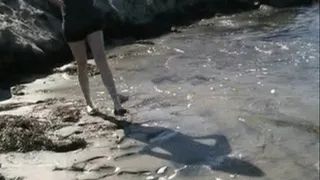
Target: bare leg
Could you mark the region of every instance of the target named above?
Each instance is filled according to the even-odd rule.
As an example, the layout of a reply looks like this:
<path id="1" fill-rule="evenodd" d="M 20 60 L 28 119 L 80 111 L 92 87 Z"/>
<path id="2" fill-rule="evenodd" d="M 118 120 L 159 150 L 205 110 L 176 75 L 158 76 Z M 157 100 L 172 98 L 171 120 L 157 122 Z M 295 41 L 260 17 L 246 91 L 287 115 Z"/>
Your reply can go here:
<path id="1" fill-rule="evenodd" d="M 103 35 L 102 31 L 97 31 L 93 33 L 89 35 L 88 35 L 87 39 L 95 60 L 97 66 L 100 71 L 101 76 L 102 80 L 110 95 L 112 99 L 114 104 L 115 114 L 117 114 L 121 115 L 126 113 L 126 110 L 123 109 L 118 95 L 112 72 L 111 71 L 107 62 L 106 57 L 104 52 L 104 48 Z"/>
<path id="2" fill-rule="evenodd" d="M 85 41 L 77 41 L 79 42 L 75 42 L 69 43 L 69 46 L 72 52 L 73 56 L 77 63 L 78 77 L 79 83 L 85 99 L 87 105 L 87 109 L 88 113 L 92 113 L 92 112 L 94 109 L 94 107 L 90 97 L 90 92 L 87 68 L 87 57 L 86 50 Z"/>

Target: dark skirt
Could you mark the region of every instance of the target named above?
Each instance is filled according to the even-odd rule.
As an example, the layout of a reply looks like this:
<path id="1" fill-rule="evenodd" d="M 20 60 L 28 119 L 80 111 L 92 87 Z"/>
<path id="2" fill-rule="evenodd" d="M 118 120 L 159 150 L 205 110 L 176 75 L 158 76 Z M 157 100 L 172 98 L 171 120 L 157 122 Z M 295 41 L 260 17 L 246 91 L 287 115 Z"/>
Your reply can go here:
<path id="1" fill-rule="evenodd" d="M 93 1 L 91 0 L 76 0 L 78 4 L 76 4 L 72 7 L 68 7 L 68 6 L 72 6 L 72 4 L 66 4 L 66 6 L 62 11 L 63 20 L 62 25 L 62 29 L 63 35 L 67 42 L 75 42 L 83 40 L 90 34 L 97 31 L 102 30 L 104 26 L 103 23 L 103 14 L 101 10 L 94 5 L 86 5 L 86 7 L 83 7 L 79 6 L 79 1 Z"/>

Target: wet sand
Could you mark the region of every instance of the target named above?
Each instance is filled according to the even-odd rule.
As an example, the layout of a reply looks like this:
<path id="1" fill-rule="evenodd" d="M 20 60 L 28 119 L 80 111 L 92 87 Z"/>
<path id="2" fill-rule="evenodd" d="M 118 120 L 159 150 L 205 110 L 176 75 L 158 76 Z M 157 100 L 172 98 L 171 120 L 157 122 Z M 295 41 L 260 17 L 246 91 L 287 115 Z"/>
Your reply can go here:
<path id="1" fill-rule="evenodd" d="M 42 137 L 52 139 L 54 143 L 44 144 L 40 147 L 34 146 L 23 149 L 11 149 L 12 152 L 3 152 L 0 158 L 1 166 L 0 172 L 9 177 L 22 177 L 27 180 L 54 179 L 68 180 L 73 179 L 191 179 L 246 179 L 276 179 L 280 178 L 293 179 L 296 174 L 288 174 L 273 166 L 298 163 L 296 155 L 290 154 L 279 147 L 272 144 L 277 140 L 257 122 L 248 127 L 242 124 L 245 119 L 237 118 L 223 97 L 216 97 L 212 100 L 193 101 L 192 107 L 189 107 L 190 95 L 179 102 L 166 94 L 150 93 L 147 89 L 131 94 L 129 101 L 123 105 L 130 108 L 131 112 L 130 116 L 120 119 L 111 116 L 111 101 L 103 91 L 94 90 L 92 94 L 96 95 L 95 101 L 102 114 L 96 117 L 87 116 L 84 112 L 84 106 L 75 76 L 70 76 L 65 73 L 57 73 L 28 84 L 21 90 L 24 95 L 16 95 L 12 99 L 2 102 L 0 115 L 3 121 L 7 121 L 5 114 L 14 117 L 25 117 L 25 119 L 19 118 L 20 122 L 34 121 L 49 126 Z M 310 164 L 299 165 L 295 167 L 305 166 L 307 172 L 316 172 L 317 159 L 308 159 Z M 99 76 L 93 76 L 91 82 L 100 83 Z M 286 128 L 287 131 L 298 131 L 301 127 L 295 128 Z M 212 123 L 211 119 L 214 119 L 215 126 L 206 126 L 209 122 Z M 281 157 L 282 164 L 273 164 Z M 120 88 L 125 95 L 127 93 L 125 88 Z M 317 135 L 319 131 L 311 131 L 310 133 Z M 219 111 L 213 110 L 209 107 L 216 107 Z M 239 149 L 233 150 L 231 146 L 235 146 Z M 79 139 L 86 141 L 78 143 Z M 203 131 L 198 131 L 201 126 Z M 197 128 L 191 128 L 196 124 Z M 26 131 L 23 127 L 20 131 Z M 314 173 L 314 179 L 318 176 Z M 35 128 L 32 132 L 36 134 Z"/>
<path id="2" fill-rule="evenodd" d="M 26 137 L 39 126 L 36 132 L 50 144 L 33 147 L 38 151 L 30 151 L 30 145 L 18 151 L 13 144 L 13 152 L 1 152 L 0 160 L 1 164 L 0 173 L 8 177 L 23 177 L 28 180 L 53 179 L 69 180 L 74 179 L 124 179 L 136 180 L 148 179 L 225 180 L 229 179 L 250 180 L 269 180 L 274 179 L 297 180 L 304 179 L 317 180 L 319 171 L 319 88 L 318 69 L 319 47 L 309 39 L 309 35 L 298 39 L 287 34 L 283 35 L 282 26 L 286 22 L 290 28 L 298 26 L 289 20 L 297 19 L 290 10 L 271 17 L 261 11 L 241 14 L 229 17 L 221 17 L 204 20 L 191 27 L 181 29 L 181 33 L 167 35 L 156 39 L 150 39 L 150 43 L 127 45 L 106 51 L 120 92 L 131 96 L 124 106 L 130 109 L 130 116 L 123 118 L 112 117 L 112 104 L 93 65 L 90 79 L 93 99 L 102 114 L 93 118 L 85 114 L 81 92 L 73 69 L 66 73 L 61 71 L 16 88 L 12 99 L 0 102 L 0 117 L 40 123 L 12 123 L 13 130 L 24 132 Z M 280 24 L 271 25 L 269 19 Z M 274 33 L 280 35 L 272 40 Z M 264 28 L 269 28 L 267 34 Z"/>
<path id="3" fill-rule="evenodd" d="M 106 106 L 97 104 L 102 113 L 94 117 L 87 115 L 84 111 L 84 104 L 81 98 L 75 76 L 70 73 L 57 73 L 25 85 L 18 90 L 24 93 L 18 93 L 11 99 L 1 103 L 1 123 L 8 123 L 1 127 L 8 130 L 1 132 L 2 138 L 8 141 L 2 141 L 1 152 L 1 173 L 8 177 L 19 177 L 32 180 L 41 179 L 119 179 L 178 179 L 179 172 L 188 169 L 186 176 L 190 173 L 196 177 L 197 171 L 202 171 L 203 178 L 212 179 L 212 172 L 208 169 L 199 170 L 199 167 L 204 166 L 231 173 L 225 175 L 232 177 L 237 173 L 252 176 L 262 177 L 263 173 L 259 168 L 248 162 L 235 157 L 224 157 L 232 152 L 227 138 L 221 134 L 210 135 L 207 137 L 198 137 L 198 139 L 213 139 L 214 142 L 201 143 L 197 138 L 181 133 L 179 127 L 174 128 L 166 127 L 164 118 L 171 119 L 178 118 L 179 108 L 175 108 L 168 103 L 169 109 L 143 110 L 147 103 L 166 103 L 165 97 L 149 97 L 142 100 L 133 95 L 124 106 L 130 107 L 131 113 L 129 117 L 117 118 L 107 115 L 112 113 L 108 107 L 112 105 L 109 99 L 100 100 L 100 104 L 105 100 Z M 218 153 L 211 157 L 206 157 L 214 152 Z M 226 163 L 225 167 L 219 165 L 222 161 Z M 162 118 L 157 121 L 153 118 Z M 99 78 L 98 75 L 91 78 Z M 169 143 L 164 142 L 169 139 Z M 214 160 L 216 156 L 219 160 Z M 232 166 L 237 166 L 234 170 Z"/>

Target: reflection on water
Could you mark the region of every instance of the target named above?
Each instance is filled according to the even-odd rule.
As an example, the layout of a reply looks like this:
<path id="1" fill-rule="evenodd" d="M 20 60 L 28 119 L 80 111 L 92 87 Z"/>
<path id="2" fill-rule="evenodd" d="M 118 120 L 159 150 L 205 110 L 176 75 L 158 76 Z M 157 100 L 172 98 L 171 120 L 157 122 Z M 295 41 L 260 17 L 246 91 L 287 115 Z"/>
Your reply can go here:
<path id="1" fill-rule="evenodd" d="M 124 46 L 109 53 L 126 55 L 114 63 L 121 90 L 130 93 L 132 98 L 128 105 L 136 109 L 138 118 L 146 119 L 171 128 L 178 128 L 186 134 L 206 135 L 211 134 L 223 134 L 229 140 L 233 150 L 246 155 L 247 160 L 259 167 L 266 173 L 265 179 L 318 179 L 319 115 L 319 6 L 280 10 L 264 8 L 256 11 L 203 20 L 189 27 L 182 28 L 182 33 L 168 35 L 153 40 L 155 44 L 140 44 Z M 231 177 L 222 173 L 215 172 L 216 177 L 229 178 Z M 165 143 L 174 142 L 169 139 Z M 102 90 L 101 84 L 97 89 Z M 197 176 L 202 177 L 200 171 Z"/>

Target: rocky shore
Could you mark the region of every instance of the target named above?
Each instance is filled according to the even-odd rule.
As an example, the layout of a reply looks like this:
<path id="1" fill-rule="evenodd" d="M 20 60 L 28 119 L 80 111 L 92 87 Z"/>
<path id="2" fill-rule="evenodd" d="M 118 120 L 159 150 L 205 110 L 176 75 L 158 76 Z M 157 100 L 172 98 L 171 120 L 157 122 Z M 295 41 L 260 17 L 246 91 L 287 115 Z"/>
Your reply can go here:
<path id="1" fill-rule="evenodd" d="M 72 58 L 70 51 L 63 39 L 61 33 L 61 21 L 60 10 L 49 3 L 45 0 L 2 0 L 0 4 L 0 82 L 12 80 L 16 77 L 20 77 L 27 73 L 46 73 L 56 66 L 69 62 Z M 254 0 L 172 0 L 165 1 L 159 0 L 144 1 L 128 0 L 109 1 L 104 0 L 97 0 L 97 3 L 104 13 L 105 17 L 105 33 L 106 43 L 113 45 L 119 45 L 119 43 L 115 43 L 114 39 L 127 39 L 126 43 L 133 43 L 135 40 L 160 35 L 167 32 L 178 31 L 174 26 L 187 25 L 202 18 L 214 16 L 223 13 L 232 13 L 240 11 L 255 9 L 264 4 L 277 7 L 281 7 L 311 4 L 315 0 L 287 0 L 283 1 L 267 0 L 258 1 Z"/>

